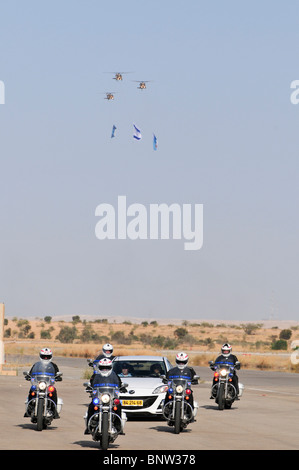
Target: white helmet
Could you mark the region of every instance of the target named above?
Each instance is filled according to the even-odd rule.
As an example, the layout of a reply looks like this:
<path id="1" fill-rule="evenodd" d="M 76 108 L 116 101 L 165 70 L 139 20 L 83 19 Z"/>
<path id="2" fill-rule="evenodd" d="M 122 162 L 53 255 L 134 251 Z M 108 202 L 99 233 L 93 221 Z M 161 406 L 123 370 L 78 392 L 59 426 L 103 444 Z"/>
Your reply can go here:
<path id="1" fill-rule="evenodd" d="M 104 358 L 99 361 L 98 366 L 99 372 L 102 376 L 107 377 L 112 373 L 112 361 L 108 358 Z"/>
<path id="2" fill-rule="evenodd" d="M 176 362 L 177 366 L 181 369 L 185 369 L 184 368 L 188 363 L 189 358 L 188 354 L 184 353 L 185 352 L 181 352 L 176 355 Z"/>
<path id="3" fill-rule="evenodd" d="M 228 357 L 231 353 L 232 349 L 231 345 L 229 343 L 225 343 L 224 345 L 223 343 L 221 350 L 222 354 L 224 357 Z"/>
<path id="4" fill-rule="evenodd" d="M 43 348 L 40 352 L 39 357 L 40 355 L 40 360 L 46 363 L 50 362 L 52 359 L 53 354 L 52 353 L 51 349 L 47 348 Z"/>
<path id="5" fill-rule="evenodd" d="M 107 343 L 103 346 L 102 350 L 104 355 L 108 358 L 110 358 L 112 356 L 113 350 L 113 346 L 111 344 Z"/>

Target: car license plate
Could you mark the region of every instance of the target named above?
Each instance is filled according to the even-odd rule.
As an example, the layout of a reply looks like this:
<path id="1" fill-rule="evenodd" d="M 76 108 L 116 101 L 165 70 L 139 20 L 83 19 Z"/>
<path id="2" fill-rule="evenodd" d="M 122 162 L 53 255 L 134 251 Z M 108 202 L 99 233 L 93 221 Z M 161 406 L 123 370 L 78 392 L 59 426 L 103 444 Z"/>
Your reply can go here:
<path id="1" fill-rule="evenodd" d="M 122 406 L 143 406 L 143 400 L 124 400 L 123 398 L 122 402 Z"/>

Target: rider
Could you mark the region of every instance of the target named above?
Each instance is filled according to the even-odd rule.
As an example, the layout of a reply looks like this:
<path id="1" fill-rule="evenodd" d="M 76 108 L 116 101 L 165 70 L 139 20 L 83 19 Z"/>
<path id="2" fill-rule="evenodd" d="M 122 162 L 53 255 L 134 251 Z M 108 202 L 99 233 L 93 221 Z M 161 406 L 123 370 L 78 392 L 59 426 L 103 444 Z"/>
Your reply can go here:
<path id="1" fill-rule="evenodd" d="M 210 365 L 212 369 L 214 365 L 223 364 L 227 364 L 235 366 L 238 365 L 238 368 L 240 368 L 240 364 L 237 357 L 236 356 L 232 354 L 232 346 L 228 343 L 224 343 L 222 346 L 221 350 L 221 354 L 218 356 L 213 364 Z M 236 400 L 239 400 L 238 396 L 239 394 L 238 377 L 236 373 L 236 370 L 234 368 L 232 379 L 232 383 L 234 386 L 236 390 L 237 394 Z M 213 385 L 215 385 L 216 381 L 214 376 L 213 381 Z M 211 400 L 212 399 L 216 398 L 212 395 L 211 396 Z"/>
<path id="2" fill-rule="evenodd" d="M 97 366 L 100 360 L 104 358 L 107 358 L 111 360 L 112 361 L 115 356 L 113 356 L 113 348 L 112 344 L 108 343 L 106 343 L 102 348 L 102 353 L 97 356 L 93 363 L 94 366 Z M 96 372 L 94 370 L 93 376 Z M 92 363 L 90 363 L 90 366 L 92 366 Z"/>
<path id="3" fill-rule="evenodd" d="M 105 357 L 99 361 L 97 366 L 98 370 L 92 376 L 90 380 L 90 386 L 92 387 L 109 385 L 116 388 L 121 389 L 122 385 L 121 380 L 117 374 L 113 371 L 112 362 L 109 358 Z M 84 434 L 90 434 L 88 427 L 88 423 L 90 418 L 94 412 L 94 405 L 92 401 L 89 406 L 87 415 L 86 420 L 86 428 Z M 118 404 L 115 413 L 120 417 L 121 423 L 121 404 Z M 115 427 L 119 425 L 118 420 L 115 423 Z M 117 431 L 122 431 L 122 429 L 120 430 Z"/>
<path id="4" fill-rule="evenodd" d="M 191 382 L 196 374 L 193 368 L 187 366 L 189 359 L 189 355 L 184 352 L 179 352 L 176 356 L 176 366 L 168 371 L 166 375 L 166 380 L 171 380 L 177 378 L 182 378 L 187 379 Z M 191 389 L 191 393 L 189 396 L 189 402 L 193 409 L 194 405 L 193 398 L 193 393 Z M 169 394 L 170 393 L 166 392 L 164 403 L 165 405 L 169 400 Z"/>
<path id="5" fill-rule="evenodd" d="M 98 355 L 94 361 L 94 362 L 98 362 L 102 359 L 104 358 L 108 358 L 112 361 L 115 356 L 113 356 L 113 348 L 112 344 L 108 343 L 106 343 L 102 348 L 102 353 Z"/>
<path id="6" fill-rule="evenodd" d="M 54 368 L 55 372 L 55 380 L 58 381 L 62 381 L 62 377 L 61 376 L 57 377 L 56 376 L 59 371 L 57 364 L 52 362 L 52 359 L 53 355 L 51 349 L 47 348 L 42 348 L 39 354 L 40 361 L 45 367 L 49 365 L 51 362 L 51 364 Z M 52 393 L 52 398 L 51 396 L 52 401 L 56 404 L 54 418 L 55 419 L 61 418 L 57 412 L 57 394 L 56 387 Z M 31 376 L 35 365 L 39 363 L 34 363 L 36 364 L 33 364 L 30 370 L 28 376 L 29 381 Z M 28 396 L 28 402 L 31 398 L 30 394 L 30 390 Z M 27 412 L 25 412 L 25 417 L 29 416 Z"/>

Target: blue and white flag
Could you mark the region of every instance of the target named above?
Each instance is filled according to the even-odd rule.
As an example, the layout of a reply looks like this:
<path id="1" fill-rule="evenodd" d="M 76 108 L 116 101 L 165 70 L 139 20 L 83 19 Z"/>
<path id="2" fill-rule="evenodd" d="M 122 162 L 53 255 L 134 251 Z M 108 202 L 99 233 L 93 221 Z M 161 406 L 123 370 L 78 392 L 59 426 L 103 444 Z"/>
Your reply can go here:
<path id="1" fill-rule="evenodd" d="M 135 134 L 132 136 L 137 140 L 141 140 L 142 138 L 142 136 L 140 130 L 134 125 L 133 125 L 135 129 Z"/>
<path id="2" fill-rule="evenodd" d="M 115 130 L 117 129 L 115 125 L 113 125 L 112 131 L 111 138 L 115 137 Z"/>
<path id="3" fill-rule="evenodd" d="M 157 150 L 158 146 L 157 136 L 156 138 L 155 134 L 153 134 L 153 149 L 156 150 Z"/>

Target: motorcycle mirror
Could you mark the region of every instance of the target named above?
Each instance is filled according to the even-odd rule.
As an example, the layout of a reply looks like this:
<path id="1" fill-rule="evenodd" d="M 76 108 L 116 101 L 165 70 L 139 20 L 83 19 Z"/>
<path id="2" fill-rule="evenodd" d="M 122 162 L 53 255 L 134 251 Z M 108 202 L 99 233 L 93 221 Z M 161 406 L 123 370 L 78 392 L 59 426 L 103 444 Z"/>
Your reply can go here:
<path id="1" fill-rule="evenodd" d="M 88 387 L 90 387 L 90 385 L 91 387 L 90 382 L 85 382 L 84 381 L 83 386 Z"/>
<path id="2" fill-rule="evenodd" d="M 214 361 L 209 361 L 208 363 L 209 365 L 213 365 L 214 363 Z"/>
<path id="3" fill-rule="evenodd" d="M 27 372 L 23 371 L 23 374 L 24 376 L 29 375 L 29 371 L 25 371 Z"/>
<path id="4" fill-rule="evenodd" d="M 196 380 L 200 379 L 200 376 L 196 375 L 194 375 L 193 379 Z"/>
<path id="5" fill-rule="evenodd" d="M 126 388 L 130 385 L 128 383 L 124 383 L 123 382 L 122 387 Z"/>

